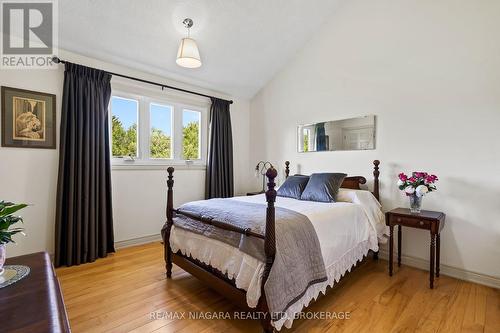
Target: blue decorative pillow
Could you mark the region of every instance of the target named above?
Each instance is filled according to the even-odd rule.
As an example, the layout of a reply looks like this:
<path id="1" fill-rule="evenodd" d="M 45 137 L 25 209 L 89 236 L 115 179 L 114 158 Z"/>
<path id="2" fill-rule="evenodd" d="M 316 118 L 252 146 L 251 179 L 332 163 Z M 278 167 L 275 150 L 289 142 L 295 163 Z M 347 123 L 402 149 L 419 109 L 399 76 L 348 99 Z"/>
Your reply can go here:
<path id="1" fill-rule="evenodd" d="M 297 175 L 293 176 L 289 176 L 285 181 L 279 188 L 276 195 L 283 197 L 288 197 L 297 199 L 301 199 L 301 195 L 305 188 L 309 180 L 308 176 Z"/>
<path id="2" fill-rule="evenodd" d="M 306 187 L 301 195 L 301 200 L 324 202 L 335 202 L 339 189 L 344 179 L 347 175 L 343 173 L 315 173 L 311 175 Z"/>

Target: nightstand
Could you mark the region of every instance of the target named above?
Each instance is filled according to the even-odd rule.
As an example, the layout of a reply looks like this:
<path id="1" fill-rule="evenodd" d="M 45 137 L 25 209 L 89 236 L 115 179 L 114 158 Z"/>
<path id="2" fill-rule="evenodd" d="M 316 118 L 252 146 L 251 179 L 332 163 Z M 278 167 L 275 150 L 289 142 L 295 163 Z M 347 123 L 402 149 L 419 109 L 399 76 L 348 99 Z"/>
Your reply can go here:
<path id="1" fill-rule="evenodd" d="M 258 195 L 266 192 L 262 191 L 259 191 L 257 192 L 249 192 L 245 195 L 249 196 Z"/>
<path id="2" fill-rule="evenodd" d="M 445 214 L 441 212 L 427 211 L 423 210 L 419 213 L 410 213 L 410 210 L 405 208 L 397 208 L 386 213 L 386 224 L 390 229 L 389 252 L 389 275 L 392 276 L 393 272 L 393 232 L 394 226 L 398 225 L 398 266 L 401 266 L 401 252 L 402 226 L 426 230 L 430 231 L 431 238 L 430 247 L 430 288 L 433 289 L 434 285 L 434 266 L 436 269 L 435 273 L 437 278 L 439 276 L 440 260 L 440 232 L 443 228 L 445 223 Z"/>

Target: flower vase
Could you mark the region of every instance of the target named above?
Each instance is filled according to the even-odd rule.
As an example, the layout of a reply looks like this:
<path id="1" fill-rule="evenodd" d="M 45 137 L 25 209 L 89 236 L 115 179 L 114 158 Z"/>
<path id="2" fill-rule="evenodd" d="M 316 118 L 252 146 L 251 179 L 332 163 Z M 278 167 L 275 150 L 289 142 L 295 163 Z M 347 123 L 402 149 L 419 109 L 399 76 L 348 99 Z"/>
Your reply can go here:
<path id="1" fill-rule="evenodd" d="M 420 213 L 421 212 L 422 196 L 419 196 L 414 193 L 415 194 L 413 194 L 409 196 L 410 202 L 410 212 L 416 214 Z"/>
<path id="2" fill-rule="evenodd" d="M 0 276 L 3 272 L 3 268 L 6 258 L 6 251 L 5 244 L 0 244 Z"/>

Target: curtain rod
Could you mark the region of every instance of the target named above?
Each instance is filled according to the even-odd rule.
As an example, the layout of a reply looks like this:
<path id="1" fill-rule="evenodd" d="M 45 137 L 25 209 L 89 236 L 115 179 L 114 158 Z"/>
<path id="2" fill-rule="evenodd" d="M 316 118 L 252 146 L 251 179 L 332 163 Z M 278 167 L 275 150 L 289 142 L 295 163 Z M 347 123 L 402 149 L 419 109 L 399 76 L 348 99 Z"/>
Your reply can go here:
<path id="1" fill-rule="evenodd" d="M 149 84 L 159 86 L 163 89 L 166 88 L 186 93 L 200 96 L 208 98 L 217 98 L 217 97 L 212 96 L 192 91 L 184 89 L 163 84 L 134 77 L 120 74 L 107 71 L 103 71 L 113 76 L 116 76 Z M 62 63 L 62 64 L 66 64 L 68 62 L 55 56 L 53 56 L 52 61 L 57 64 Z M 227 100 L 219 98 L 218 98 L 227 102 L 230 104 L 234 104 L 232 100 Z"/>

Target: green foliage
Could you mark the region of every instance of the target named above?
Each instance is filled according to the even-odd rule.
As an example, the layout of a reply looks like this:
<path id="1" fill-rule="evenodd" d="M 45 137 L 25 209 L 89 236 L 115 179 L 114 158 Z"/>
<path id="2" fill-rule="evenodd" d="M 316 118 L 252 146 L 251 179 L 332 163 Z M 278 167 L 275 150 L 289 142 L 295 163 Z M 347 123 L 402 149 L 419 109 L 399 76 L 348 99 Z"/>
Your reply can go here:
<path id="1" fill-rule="evenodd" d="M 191 122 L 186 126 L 184 126 L 183 131 L 183 156 L 185 160 L 200 159 L 199 152 L 199 122 Z"/>
<path id="2" fill-rule="evenodd" d="M 153 127 L 151 133 L 150 156 L 153 158 L 171 158 L 171 138 L 165 134 L 159 129 Z"/>
<path id="3" fill-rule="evenodd" d="M 11 215 L 16 212 L 26 207 L 26 204 L 15 204 L 10 202 L 0 201 L 0 244 L 5 244 L 13 242 L 12 236 L 23 231 L 23 228 L 9 228 L 13 225 L 19 222 L 23 222 L 23 217 Z"/>
<path id="4" fill-rule="evenodd" d="M 128 156 L 137 156 L 137 125 L 135 124 L 126 129 L 121 122 L 116 116 L 112 116 L 112 154 L 117 157 Z M 165 133 L 160 129 L 153 127 L 151 131 L 150 154 L 151 158 L 172 158 L 172 146 L 171 137 Z M 199 137 L 199 122 L 191 122 L 183 128 L 183 155 L 184 159 L 199 159 L 199 146 L 200 142 Z"/>
<path id="5" fill-rule="evenodd" d="M 130 156 L 137 157 L 137 125 L 135 124 L 131 126 L 126 130 L 124 128 L 121 122 L 117 117 L 113 115 L 112 118 L 112 155 L 120 157 L 125 156 Z"/>
<path id="6" fill-rule="evenodd" d="M 303 147 L 303 152 L 308 152 L 309 150 L 309 136 L 308 134 L 304 134 Z"/>

